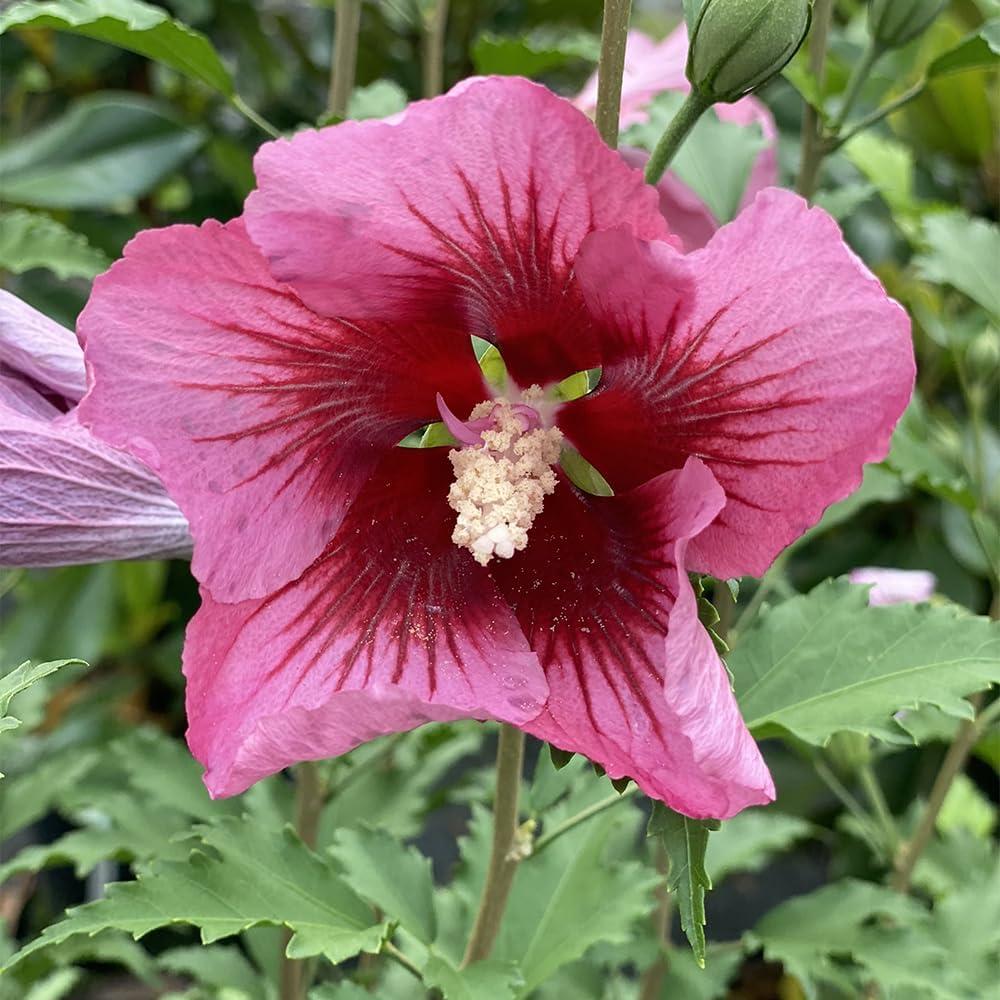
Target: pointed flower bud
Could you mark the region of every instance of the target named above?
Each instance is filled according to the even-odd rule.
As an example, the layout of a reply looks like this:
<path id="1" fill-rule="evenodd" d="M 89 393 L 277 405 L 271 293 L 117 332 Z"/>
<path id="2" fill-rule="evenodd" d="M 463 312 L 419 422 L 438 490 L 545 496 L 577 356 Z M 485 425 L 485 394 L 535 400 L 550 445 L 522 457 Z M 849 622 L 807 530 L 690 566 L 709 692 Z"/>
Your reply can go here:
<path id="1" fill-rule="evenodd" d="M 870 34 L 877 47 L 881 49 L 890 49 L 902 47 L 925 31 L 946 5 L 946 0 L 872 0 L 869 10 L 868 25 Z"/>
<path id="2" fill-rule="evenodd" d="M 787 64 L 802 43 L 808 30 L 811 9 L 809 0 L 706 0 L 696 22 L 688 56 L 687 75 L 694 88 L 710 102 L 734 102 L 771 79 Z"/>

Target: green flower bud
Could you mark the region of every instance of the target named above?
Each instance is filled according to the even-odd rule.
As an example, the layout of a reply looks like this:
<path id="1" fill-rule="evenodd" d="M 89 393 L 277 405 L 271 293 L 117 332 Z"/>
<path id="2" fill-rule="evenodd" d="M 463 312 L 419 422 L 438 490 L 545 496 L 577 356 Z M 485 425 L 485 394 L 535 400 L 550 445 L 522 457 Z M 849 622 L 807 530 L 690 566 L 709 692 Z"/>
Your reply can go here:
<path id="1" fill-rule="evenodd" d="M 845 776 L 851 776 L 864 765 L 870 763 L 872 759 L 871 743 L 868 737 L 854 732 L 839 732 L 832 736 L 826 748 L 827 757 L 833 765 L 836 771 Z"/>
<path id="2" fill-rule="evenodd" d="M 811 8 L 810 0 L 706 0 L 700 12 L 692 34 L 686 73 L 693 87 L 710 103 L 736 101 L 772 78 L 787 64 L 804 40 L 810 22 Z"/>
<path id="3" fill-rule="evenodd" d="M 869 10 L 868 24 L 869 32 L 876 45 L 883 49 L 890 49 L 902 47 L 925 31 L 947 4 L 947 0 L 872 0 Z"/>

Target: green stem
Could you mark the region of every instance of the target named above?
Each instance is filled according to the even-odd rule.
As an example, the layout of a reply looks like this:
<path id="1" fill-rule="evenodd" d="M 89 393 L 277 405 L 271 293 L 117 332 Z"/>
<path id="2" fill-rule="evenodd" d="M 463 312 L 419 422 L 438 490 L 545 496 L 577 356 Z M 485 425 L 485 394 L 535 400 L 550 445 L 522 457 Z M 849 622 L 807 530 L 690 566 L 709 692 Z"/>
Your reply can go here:
<path id="1" fill-rule="evenodd" d="M 389 941 L 385 941 L 382 946 L 381 952 L 394 960 L 401 966 L 411 973 L 418 979 L 422 981 L 423 975 L 419 967 L 395 945 Z"/>
<path id="2" fill-rule="evenodd" d="M 882 828 L 890 856 L 894 854 L 901 839 L 896 822 L 889 807 L 880 783 L 870 763 L 863 763 L 859 769 L 859 778 L 863 789 L 875 816 Z"/>
<path id="3" fill-rule="evenodd" d="M 605 0 L 602 26 L 601 47 L 598 68 L 598 91 L 595 115 L 595 124 L 604 142 L 611 148 L 617 148 L 622 87 L 628 27 L 631 10 L 631 0 Z"/>
<path id="4" fill-rule="evenodd" d="M 234 108 L 242 114 L 250 121 L 264 132 L 273 138 L 279 138 L 280 134 L 279 130 L 260 115 L 244 101 L 240 95 L 234 94 L 231 98 L 231 102 Z"/>
<path id="5" fill-rule="evenodd" d="M 645 168 L 645 178 L 648 184 L 656 184 L 660 179 L 687 136 L 705 111 L 711 106 L 711 102 L 700 94 L 696 89 L 692 89 L 659 140 Z"/>
<path id="6" fill-rule="evenodd" d="M 501 724 L 498 742 L 492 849 L 478 911 L 462 963 L 463 967 L 489 957 L 496 940 L 520 856 L 514 851 L 518 822 L 518 805 L 524 749 L 524 733 L 508 724 Z"/>
<path id="7" fill-rule="evenodd" d="M 349 787 L 390 758 L 399 744 L 408 737 L 410 733 L 399 733 L 387 739 L 384 745 L 360 763 L 355 765 L 346 772 L 341 780 L 335 783 L 329 791 L 328 798 L 333 799 L 339 796 Z"/>
<path id="8" fill-rule="evenodd" d="M 821 164 L 826 154 L 822 123 L 819 113 L 812 105 L 807 103 L 803 118 L 802 150 L 800 170 L 796 186 L 798 193 L 810 200 L 816 190 Z M 825 79 L 826 51 L 833 10 L 833 0 L 815 0 L 809 39 L 809 68 L 817 84 L 818 91 L 822 95 Z"/>
<path id="9" fill-rule="evenodd" d="M 294 767 L 295 783 L 295 828 L 303 842 L 310 848 L 316 848 L 319 818 L 326 797 L 326 790 L 316 761 L 304 761 Z M 314 968 L 313 960 L 297 960 L 289 958 L 286 953 L 292 931 L 285 931 L 282 936 L 280 983 L 280 1000 L 303 1000 L 311 982 Z"/>
<path id="10" fill-rule="evenodd" d="M 361 16 L 361 0 L 337 0 L 335 12 L 334 41 L 327 111 L 330 115 L 342 118 L 346 116 L 349 99 L 353 90 L 355 81 L 357 49 Z"/>
<path id="11" fill-rule="evenodd" d="M 580 824 L 628 799 L 639 790 L 633 783 L 621 794 L 615 793 L 587 807 L 540 836 L 533 846 L 531 856 L 535 856 L 556 840 Z"/>
<path id="12" fill-rule="evenodd" d="M 813 767 L 820 778 L 862 826 L 873 843 L 878 844 L 881 838 L 879 829 L 867 812 L 828 766 L 817 757 L 813 759 Z"/>
<path id="13" fill-rule="evenodd" d="M 828 152 L 835 151 L 853 138 L 920 96 L 926 88 L 926 80 L 921 80 L 898 97 L 882 106 L 860 120 L 847 131 L 839 135 L 829 143 Z"/>
<path id="14" fill-rule="evenodd" d="M 441 93 L 444 85 L 444 61 L 447 21 L 449 4 L 447 0 L 436 0 L 424 29 L 423 50 L 423 92 L 425 98 L 431 98 Z"/>
<path id="15" fill-rule="evenodd" d="M 655 931 L 660 950 L 654 961 L 641 976 L 639 1000 L 659 1000 L 662 992 L 663 982 L 669 969 L 670 932 L 673 913 L 673 900 L 668 887 L 668 880 L 670 872 L 670 860 L 662 844 L 658 842 L 656 849 L 656 866 L 661 878 L 656 890 L 658 904 L 655 916 Z"/>
<path id="16" fill-rule="evenodd" d="M 890 879 L 890 886 L 901 893 L 909 892 L 916 865 L 933 836 L 939 814 L 953 782 L 963 770 L 973 747 L 980 737 L 982 716 L 972 719 L 964 720 L 942 763 L 931 790 L 927 803 L 912 837 L 908 842 L 902 844 L 896 854 L 893 874 Z M 977 710 L 982 699 L 982 692 L 971 699 Z"/>
<path id="17" fill-rule="evenodd" d="M 862 88 L 875 64 L 880 57 L 883 50 L 875 44 L 874 40 L 870 40 L 860 61 L 854 66 L 846 88 L 841 108 L 833 123 L 831 130 L 835 135 L 839 133 L 860 93 Z"/>

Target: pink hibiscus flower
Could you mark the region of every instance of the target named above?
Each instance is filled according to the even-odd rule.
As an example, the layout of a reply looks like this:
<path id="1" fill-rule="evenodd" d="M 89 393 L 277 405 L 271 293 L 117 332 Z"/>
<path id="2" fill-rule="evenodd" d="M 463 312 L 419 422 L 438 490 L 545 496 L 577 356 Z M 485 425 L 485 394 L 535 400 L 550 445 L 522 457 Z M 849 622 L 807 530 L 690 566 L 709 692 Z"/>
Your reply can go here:
<path id="1" fill-rule="evenodd" d="M 42 567 L 116 559 L 157 558 L 187 555 L 192 547 L 186 521 L 155 476 L 135 459 L 97 439 L 76 421 L 75 406 L 86 390 L 84 357 L 75 335 L 7 292 L 0 290 L 0 565 Z"/>
<path id="2" fill-rule="evenodd" d="M 690 86 L 685 74 L 688 51 L 688 36 L 684 22 L 659 44 L 637 29 L 628 33 L 622 92 L 620 125 L 623 129 L 648 120 L 648 106 L 655 97 L 664 91 L 689 92 Z M 765 104 L 752 95 L 731 104 L 716 104 L 713 109 L 721 121 L 741 126 L 759 126 L 766 142 L 753 167 L 743 196 L 743 206 L 751 205 L 758 192 L 778 182 L 777 144 L 778 132 L 773 116 Z M 718 222 L 700 198 L 679 178 L 668 171 L 658 185 L 663 213 L 670 221 L 672 233 L 681 237 L 687 250 L 704 247 L 718 227 Z M 597 92 L 597 76 L 595 72 L 574 100 L 575 105 L 592 116 L 596 108 Z M 625 147 L 621 153 L 634 166 L 643 166 L 649 156 L 642 151 Z"/>
<path id="3" fill-rule="evenodd" d="M 859 483 L 863 462 L 881 457 L 912 388 L 913 362 L 906 316 L 843 243 L 834 221 L 787 192 L 769 191 L 704 250 L 684 257 L 671 245 L 655 191 L 606 146 L 583 114 L 539 85 L 508 77 L 482 80 L 410 109 L 399 123 L 350 122 L 264 145 L 255 159 L 258 183 L 241 220 L 144 232 L 98 282 L 80 323 L 94 382 L 81 410 L 97 434 L 136 453 L 158 471 L 191 522 L 203 604 L 186 634 L 189 740 L 213 795 L 228 795 L 295 761 L 341 754 L 365 740 L 432 720 L 497 719 L 583 755 L 688 815 L 725 817 L 774 796 L 770 775 L 738 712 L 724 667 L 700 623 L 688 569 L 724 576 L 763 572 L 778 551 Z M 604 474 L 617 495 L 599 498 L 573 487 L 555 460 L 569 443 Z M 484 382 L 469 335 L 496 344 L 510 374 L 503 394 Z M 445 416 L 461 448 L 400 449 L 402 437 Z M 561 404 L 551 388 L 569 375 L 600 367 L 594 392 Z"/>

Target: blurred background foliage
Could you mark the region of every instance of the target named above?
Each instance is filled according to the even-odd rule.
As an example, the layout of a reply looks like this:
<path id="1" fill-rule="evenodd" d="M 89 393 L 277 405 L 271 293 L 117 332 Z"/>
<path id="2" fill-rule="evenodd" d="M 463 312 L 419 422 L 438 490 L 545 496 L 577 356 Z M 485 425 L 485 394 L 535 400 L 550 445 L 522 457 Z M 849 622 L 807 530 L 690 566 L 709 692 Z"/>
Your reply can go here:
<path id="1" fill-rule="evenodd" d="M 723 629 L 739 632 L 745 607 L 779 603 L 860 565 L 928 569 L 938 578 L 938 600 L 996 617 L 1000 534 L 1000 435 L 997 431 L 1000 293 L 1000 148 L 995 67 L 935 78 L 920 98 L 827 157 L 817 200 L 841 221 L 848 241 L 911 312 L 919 364 L 918 392 L 885 463 L 868 471 L 863 487 L 788 551 L 763 582 L 744 580 L 736 608 L 719 599 Z M 253 183 L 252 153 L 267 137 L 226 92 L 282 131 L 326 121 L 335 4 L 287 0 L 176 0 L 161 7 L 208 37 L 222 61 L 192 76 L 101 40 L 47 27 L 14 27 L 0 39 L 0 273 L 4 287 L 71 327 L 94 278 L 141 228 L 236 216 Z M 904 720 L 920 746 L 882 745 L 848 732 L 821 751 L 791 739 L 766 745 L 780 795 L 774 812 L 750 812 L 712 835 L 707 866 L 718 887 L 708 900 L 709 971 L 700 973 L 685 948 L 676 948 L 653 997 L 995 996 L 999 939 L 984 926 L 1000 915 L 995 839 L 1000 731 L 985 730 L 938 818 L 935 837 L 913 875 L 923 905 L 878 884 L 891 862 L 883 831 L 871 826 L 864 782 L 876 771 L 893 824 L 911 831 L 959 720 L 927 706 Z M 236 800 L 209 802 L 184 744 L 181 638 L 199 598 L 186 563 L 110 564 L 42 571 L 0 570 L 0 660 L 5 670 L 22 661 L 81 657 L 91 668 L 68 666 L 18 696 L 19 734 L 4 743 L 0 811 L 0 958 L 53 922 L 68 905 L 101 895 L 103 882 L 159 861 L 188 858 L 191 825 L 241 815 L 253 829 L 278 831 L 292 813 L 290 782 L 277 775 Z M 431 877 L 411 855 L 349 831 L 376 828 L 417 846 L 431 859 L 438 886 L 436 948 L 455 962 L 487 848 L 488 820 L 480 804 L 488 797 L 490 748 L 480 725 L 437 726 L 367 746 L 323 768 L 332 794 L 317 834 L 334 871 L 373 866 L 371 851 L 387 849 L 421 900 Z M 518 882 L 498 960 L 519 959 L 521 974 L 539 998 L 632 998 L 657 953 L 653 858 L 639 837 L 641 814 L 629 804 L 557 841 L 532 880 Z M 194 931 L 156 930 L 141 946 L 116 931 L 66 939 L 0 978 L 0 998 L 185 996 L 226 1000 L 276 996 L 281 931 L 258 926 L 231 942 L 197 949 Z M 524 74 L 572 96 L 594 70 L 602 5 L 596 0 L 451 0 L 444 53 L 445 85 L 476 73 Z M 430 7 L 417 0 L 363 3 L 351 118 L 389 115 L 423 94 L 422 56 Z M 860 94 L 859 115 L 903 92 L 941 55 L 1000 13 L 996 0 L 954 0 L 927 33 L 882 60 Z M 559 771 L 535 747 L 526 810 L 552 826 L 611 793 L 609 784 L 578 759 Z M 792 185 L 799 158 L 806 56 L 802 54 L 762 95 L 779 121 L 783 183 Z M 365 956 L 315 990 L 315 999 L 423 996 L 404 968 L 376 966 Z M 822 104 L 835 106 L 865 45 L 864 3 L 838 2 Z M 681 4 L 646 1 L 635 5 L 634 24 L 659 38 L 681 20 Z M 501 967 L 486 996 L 514 995 Z M 582 920 L 570 942 L 554 933 L 552 922 Z M 963 969 L 963 986 L 944 974 L 949 963 Z M 804 923 L 816 940 L 795 937 Z"/>

